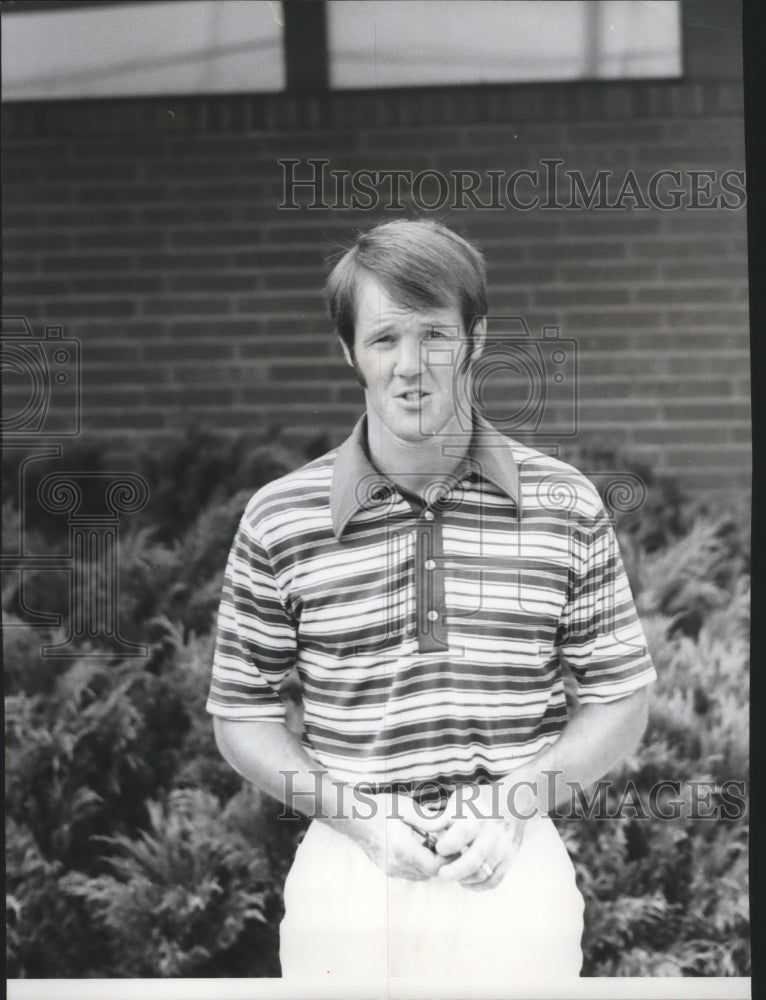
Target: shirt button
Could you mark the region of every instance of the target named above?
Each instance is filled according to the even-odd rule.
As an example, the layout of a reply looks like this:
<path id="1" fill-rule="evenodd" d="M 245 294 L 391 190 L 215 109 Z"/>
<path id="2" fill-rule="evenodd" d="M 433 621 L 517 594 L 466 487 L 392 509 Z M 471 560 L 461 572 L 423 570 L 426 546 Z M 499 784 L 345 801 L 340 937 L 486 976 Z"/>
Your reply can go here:
<path id="1" fill-rule="evenodd" d="M 435 561 L 431 559 L 425 560 L 424 567 L 425 569 L 430 571 L 435 569 Z"/>
<path id="2" fill-rule="evenodd" d="M 438 621 L 439 616 L 438 612 L 434 610 L 430 610 L 427 614 L 427 619 L 432 622 Z"/>
<path id="3" fill-rule="evenodd" d="M 425 510 L 423 517 L 428 521 L 433 521 L 434 519 L 434 513 L 430 510 Z"/>

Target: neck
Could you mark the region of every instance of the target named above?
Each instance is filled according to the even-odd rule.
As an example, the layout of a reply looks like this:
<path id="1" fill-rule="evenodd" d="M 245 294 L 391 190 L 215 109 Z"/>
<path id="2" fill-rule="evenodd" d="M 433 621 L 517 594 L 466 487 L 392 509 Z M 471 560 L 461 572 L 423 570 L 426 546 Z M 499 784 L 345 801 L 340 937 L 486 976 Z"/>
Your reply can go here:
<path id="1" fill-rule="evenodd" d="M 413 442 L 398 438 L 368 411 L 367 442 L 370 459 L 377 469 L 398 485 L 417 493 L 422 494 L 431 485 L 445 480 L 459 465 L 468 452 L 471 438 L 457 426 L 448 425 L 437 434 Z"/>

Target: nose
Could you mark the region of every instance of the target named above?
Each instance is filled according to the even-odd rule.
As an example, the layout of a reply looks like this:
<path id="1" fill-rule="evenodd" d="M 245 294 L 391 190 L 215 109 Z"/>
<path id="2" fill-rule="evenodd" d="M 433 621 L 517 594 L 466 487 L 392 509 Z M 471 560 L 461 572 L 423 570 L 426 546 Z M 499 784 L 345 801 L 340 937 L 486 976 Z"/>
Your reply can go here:
<path id="1" fill-rule="evenodd" d="M 422 373 L 422 345 L 418 339 L 403 337 L 398 344 L 394 374 L 404 379 L 416 377 Z"/>

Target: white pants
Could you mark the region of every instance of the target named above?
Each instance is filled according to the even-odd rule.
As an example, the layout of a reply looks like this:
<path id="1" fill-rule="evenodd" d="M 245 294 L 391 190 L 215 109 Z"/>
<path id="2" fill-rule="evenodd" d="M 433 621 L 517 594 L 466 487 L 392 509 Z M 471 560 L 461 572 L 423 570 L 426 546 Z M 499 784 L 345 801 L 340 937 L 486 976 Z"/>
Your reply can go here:
<path id="1" fill-rule="evenodd" d="M 565 847 L 550 818 L 529 819 L 522 846 L 503 882 L 493 890 L 478 891 L 438 878 L 420 881 L 389 877 L 351 840 L 323 823 L 313 822 L 299 847 L 284 889 L 285 915 L 280 928 L 280 956 L 283 977 L 321 978 L 344 977 L 367 979 L 420 976 L 485 978 L 526 981 L 570 980 L 579 975 L 582 961 L 583 898 L 576 886 L 573 867 Z"/>

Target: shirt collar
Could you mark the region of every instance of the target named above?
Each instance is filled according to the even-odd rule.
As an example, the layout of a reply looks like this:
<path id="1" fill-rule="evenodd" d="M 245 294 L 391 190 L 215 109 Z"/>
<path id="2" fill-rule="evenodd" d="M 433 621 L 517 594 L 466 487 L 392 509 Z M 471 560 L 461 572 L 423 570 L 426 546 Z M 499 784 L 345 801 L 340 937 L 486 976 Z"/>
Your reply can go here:
<path id="1" fill-rule="evenodd" d="M 364 414 L 356 424 L 351 434 L 339 447 L 334 466 L 330 495 L 330 508 L 334 535 L 339 539 L 350 520 L 357 511 L 377 502 L 393 487 L 391 481 L 374 467 L 368 458 L 366 446 L 367 418 Z M 519 499 L 519 474 L 507 438 L 481 417 L 477 417 L 469 451 L 461 469 L 474 471 L 498 488 L 517 504 Z"/>

